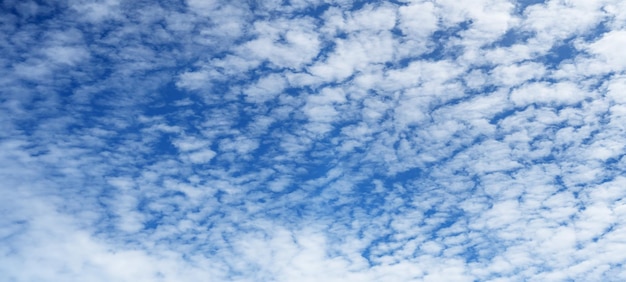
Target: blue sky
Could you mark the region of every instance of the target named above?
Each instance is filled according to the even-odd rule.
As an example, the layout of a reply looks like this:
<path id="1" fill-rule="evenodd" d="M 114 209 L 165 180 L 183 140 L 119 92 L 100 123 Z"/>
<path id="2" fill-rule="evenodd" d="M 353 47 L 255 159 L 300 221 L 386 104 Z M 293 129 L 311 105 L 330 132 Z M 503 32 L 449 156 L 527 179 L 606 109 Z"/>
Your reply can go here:
<path id="1" fill-rule="evenodd" d="M 462 1 L 439 0 L 355 1 L 342 0 L 224 1 L 23 0 L 2 2 L 0 21 L 0 281 L 626 281 L 626 159 L 624 155 L 626 131 L 626 2 L 620 0 L 516 1 L 494 0 Z"/>

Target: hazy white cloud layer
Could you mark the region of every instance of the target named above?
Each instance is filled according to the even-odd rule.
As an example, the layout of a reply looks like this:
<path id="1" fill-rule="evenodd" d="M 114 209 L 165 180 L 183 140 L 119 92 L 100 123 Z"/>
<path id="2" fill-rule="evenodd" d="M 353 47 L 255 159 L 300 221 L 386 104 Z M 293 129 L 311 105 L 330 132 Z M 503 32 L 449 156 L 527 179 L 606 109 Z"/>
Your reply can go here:
<path id="1" fill-rule="evenodd" d="M 0 281 L 549 281 L 626 281 L 626 5 L 623 0 L 532 0 L 268 1 L 170 0 L 155 2 L 115 0 L 8 1 L 0 3 Z"/>

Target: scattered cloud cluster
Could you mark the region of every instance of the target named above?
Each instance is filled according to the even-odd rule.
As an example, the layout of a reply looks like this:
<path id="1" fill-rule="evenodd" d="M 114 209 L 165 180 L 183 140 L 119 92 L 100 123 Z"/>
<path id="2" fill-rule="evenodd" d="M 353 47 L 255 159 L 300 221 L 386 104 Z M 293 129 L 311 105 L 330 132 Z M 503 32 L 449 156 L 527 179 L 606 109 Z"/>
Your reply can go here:
<path id="1" fill-rule="evenodd" d="M 626 42 L 626 3 L 619 0 L 346 1 L 293 0 L 289 1 L 120 1 L 67 0 L 63 1 L 3 1 L 0 23 L 0 280 L 13 281 L 621 281 L 626 280 L 626 157 L 626 55 L 621 51 Z"/>

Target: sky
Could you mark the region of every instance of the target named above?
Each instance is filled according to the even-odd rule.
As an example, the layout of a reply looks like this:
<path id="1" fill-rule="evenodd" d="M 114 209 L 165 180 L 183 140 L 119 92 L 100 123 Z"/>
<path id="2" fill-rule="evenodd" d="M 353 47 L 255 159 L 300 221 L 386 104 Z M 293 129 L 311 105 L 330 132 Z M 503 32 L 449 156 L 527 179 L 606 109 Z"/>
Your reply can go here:
<path id="1" fill-rule="evenodd" d="M 3 0 L 0 7 L 0 281 L 360 281 L 626 281 L 626 51 L 626 0 L 431 0 L 356 1 L 342 0 L 165 0 L 161 1 L 89 0 Z"/>

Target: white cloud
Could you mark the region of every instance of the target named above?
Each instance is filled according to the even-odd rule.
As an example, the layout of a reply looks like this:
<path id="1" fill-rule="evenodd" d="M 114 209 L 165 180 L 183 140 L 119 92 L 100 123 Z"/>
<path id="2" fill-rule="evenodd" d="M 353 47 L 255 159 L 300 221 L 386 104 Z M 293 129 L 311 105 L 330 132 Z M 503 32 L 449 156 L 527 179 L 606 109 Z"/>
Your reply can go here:
<path id="1" fill-rule="evenodd" d="M 119 0 L 93 1 L 83 1 L 80 0 L 76 1 L 70 1 L 72 9 L 75 9 L 80 16 L 82 20 L 90 22 L 97 23 L 101 22 L 105 20 L 114 19 L 120 19 L 119 15 L 120 11 L 120 2 Z"/>
<path id="2" fill-rule="evenodd" d="M 524 12 L 525 18 L 522 25 L 531 30 L 537 32 L 536 39 L 538 43 L 550 43 L 550 46 L 554 41 L 562 40 L 573 34 L 579 33 L 583 33 L 597 24 L 602 20 L 601 6 L 602 2 L 572 1 L 572 3 L 556 1 L 549 1 L 542 5 L 535 5 L 529 6 Z M 567 22 L 572 24 L 562 24 Z"/>
<path id="3" fill-rule="evenodd" d="M 553 84 L 543 83 L 530 83 L 512 91 L 510 98 L 512 102 L 519 106 L 524 106 L 533 103 L 542 103 L 559 105 L 562 104 L 574 104 L 582 101 L 582 100 L 590 95 L 585 93 L 582 89 L 578 88 L 575 84 L 567 82 L 562 82 Z"/>
<path id="4" fill-rule="evenodd" d="M 258 22 L 254 27 L 254 31 L 258 37 L 245 43 L 239 51 L 245 57 L 251 57 L 262 60 L 267 60 L 279 68 L 288 68 L 299 69 L 306 64 L 318 54 L 320 46 L 318 35 L 312 31 L 315 27 L 311 19 L 303 18 L 292 22 L 281 21 L 269 22 Z"/>
<path id="5" fill-rule="evenodd" d="M 624 104 L 626 104 L 626 96 L 621 94 L 625 93 L 626 89 L 626 79 L 622 78 L 616 78 L 618 79 L 613 79 L 609 81 L 608 89 L 607 94 L 611 99 L 617 103 Z"/>
<path id="6" fill-rule="evenodd" d="M 181 74 L 179 80 L 176 84 L 179 87 L 188 89 L 192 90 L 196 90 L 201 89 L 208 86 L 211 82 L 210 80 L 211 76 L 208 71 L 204 70 L 196 71 L 185 72 Z"/>
<path id="7" fill-rule="evenodd" d="M 598 41 L 589 44 L 588 49 L 590 52 L 599 57 L 600 60 L 605 66 L 606 71 L 623 71 L 626 67 L 626 56 L 620 51 L 622 46 L 626 43 L 626 31 L 620 30 L 612 31 L 605 34 Z"/>
<path id="8" fill-rule="evenodd" d="M 215 152 L 209 149 L 202 149 L 204 150 L 195 151 L 191 153 L 189 153 L 187 158 L 193 163 L 195 164 L 206 163 L 208 162 L 216 156 Z"/>
<path id="9" fill-rule="evenodd" d="M 49 60 L 59 63 L 64 64 L 73 65 L 83 60 L 88 57 L 88 51 L 83 48 L 73 47 L 62 47 L 56 46 L 45 50 L 46 55 L 48 56 Z"/>
<path id="10" fill-rule="evenodd" d="M 624 138 L 626 106 L 621 46 L 624 40 L 621 1 L 547 1 L 516 10 L 523 3 L 487 0 L 462 3 L 446 0 L 357 3 L 342 1 L 277 1 L 234 3 L 219 1 L 164 2 L 152 5 L 126 1 L 72 1 L 67 5 L 38 2 L 15 4 L 15 14 L 2 19 L 1 87 L 5 96 L 0 102 L 0 273 L 16 281 L 350 281 L 479 281 L 556 280 L 597 281 L 624 280 L 624 215 Z"/>
<path id="11" fill-rule="evenodd" d="M 495 82 L 501 85 L 514 86 L 520 84 L 529 80 L 538 79 L 544 76 L 546 72 L 545 68 L 542 64 L 536 63 L 523 63 L 525 64 L 513 65 L 503 65 L 499 66 L 492 71 L 492 74 Z"/>
<path id="12" fill-rule="evenodd" d="M 403 33 L 410 36 L 410 37 L 423 38 L 433 33 L 437 28 L 438 19 L 435 13 L 435 7 L 433 3 L 429 2 L 425 2 L 421 3 L 413 3 L 406 6 L 403 6 L 398 9 L 400 18 L 399 21 Z"/>
<path id="13" fill-rule="evenodd" d="M 207 1 L 193 0 L 189 0 L 185 2 L 187 3 L 187 4 L 193 11 L 201 13 L 207 13 L 211 12 L 217 8 L 220 4 L 213 0 Z"/>
<path id="14" fill-rule="evenodd" d="M 273 74 L 259 79 L 255 85 L 243 91 L 247 95 L 246 99 L 251 102 L 261 103 L 269 100 L 281 94 L 286 87 L 287 86 L 286 81 L 281 75 Z"/>

